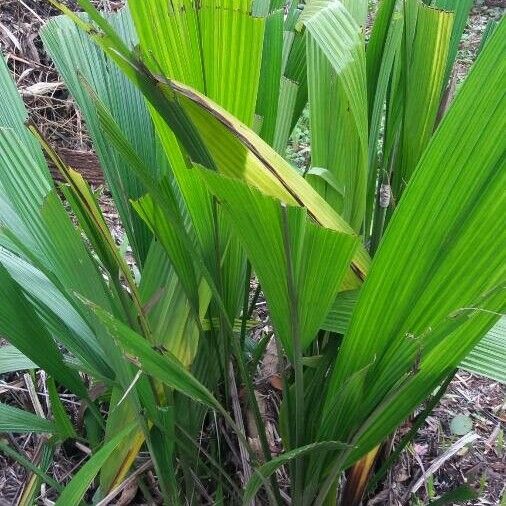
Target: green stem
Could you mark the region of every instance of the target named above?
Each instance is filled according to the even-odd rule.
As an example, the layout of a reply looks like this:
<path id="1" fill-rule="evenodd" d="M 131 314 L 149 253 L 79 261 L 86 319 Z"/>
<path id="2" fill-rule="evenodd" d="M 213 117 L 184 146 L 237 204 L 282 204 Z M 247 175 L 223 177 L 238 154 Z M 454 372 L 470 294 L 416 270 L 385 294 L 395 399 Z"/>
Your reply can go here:
<path id="1" fill-rule="evenodd" d="M 293 341 L 293 357 L 292 362 L 294 369 L 295 385 L 295 436 L 294 449 L 303 446 L 304 442 L 304 418 L 305 414 L 304 405 L 304 389 L 303 366 L 302 360 L 303 356 L 298 311 L 298 300 L 293 268 L 287 210 L 286 206 L 282 205 L 281 210 L 284 248 L 287 265 L 287 282 L 290 308 L 292 339 Z M 296 460 L 295 469 L 295 478 L 294 491 L 292 498 L 294 504 L 300 504 L 303 492 L 304 470 L 304 459 L 300 458 Z"/>
<path id="2" fill-rule="evenodd" d="M 261 287 L 260 283 L 258 283 L 256 288 L 251 302 L 247 313 L 249 319 L 252 315 L 256 304 L 259 298 L 260 293 L 261 291 Z"/>
<path id="3" fill-rule="evenodd" d="M 238 339 L 232 338 L 232 345 L 236 359 L 241 380 L 245 387 L 246 392 L 249 405 L 252 410 L 257 430 L 259 437 L 263 455 L 266 462 L 270 461 L 272 458 L 265 430 L 265 425 L 262 419 L 258 403 L 254 391 L 252 380 L 247 370 L 242 350 Z M 270 481 L 277 504 L 283 504 L 277 481 L 274 475 L 271 475 Z"/>
<path id="4" fill-rule="evenodd" d="M 383 200 L 381 195 L 382 187 L 389 184 L 388 175 L 384 175 L 378 192 L 374 213 L 373 228 L 371 237 L 370 252 L 371 256 L 374 256 L 378 248 L 380 242 L 383 235 L 385 223 L 386 215 L 387 208 L 382 201 Z"/>
<path id="5" fill-rule="evenodd" d="M 228 377 L 228 358 L 230 355 L 230 339 L 232 335 L 231 333 L 225 330 L 225 317 L 228 321 L 228 314 L 225 307 L 225 311 L 218 311 L 219 329 L 219 344 L 221 344 L 223 348 L 223 381 L 225 392 L 225 396 L 227 407 L 229 407 L 229 403 L 230 395 Z M 213 229 L 215 253 L 215 271 L 216 287 L 221 298 L 223 294 L 222 271 L 222 264 L 219 227 L 217 201 L 215 197 L 212 197 Z M 210 318 L 211 324 L 212 327 L 212 318 Z"/>
<path id="6" fill-rule="evenodd" d="M 187 439 L 189 443 L 195 447 L 195 449 L 207 459 L 212 467 L 216 470 L 216 474 L 213 475 L 215 480 L 217 475 L 221 475 L 226 481 L 234 493 L 239 497 L 241 496 L 241 492 L 236 484 L 225 470 L 223 466 L 215 459 L 197 442 L 194 439 L 180 424 L 176 424 L 178 431 Z M 182 451 L 189 452 L 179 439 L 176 443 L 181 447 Z M 204 465 L 208 473 L 213 474 L 212 470 L 200 461 L 198 465 Z"/>
<path id="7" fill-rule="evenodd" d="M 387 219 L 388 209 L 391 208 L 393 195 L 392 194 L 391 183 L 392 175 L 396 162 L 399 150 L 399 139 L 397 138 L 395 142 L 394 147 L 390 155 L 390 160 L 384 160 L 382 169 L 382 176 L 380 188 L 378 190 L 373 227 L 371 238 L 370 253 L 372 257 L 377 250 L 381 241 L 385 228 L 385 224 Z M 381 195 L 382 186 L 388 186 L 389 195 L 386 197 Z"/>
<path id="8" fill-rule="evenodd" d="M 251 264 L 248 260 L 247 263 L 246 272 L 245 276 L 244 291 L 242 314 L 241 328 L 240 337 L 241 348 L 244 349 L 244 346 L 247 328 L 247 323 L 249 316 L 249 310 L 248 312 L 249 305 L 250 283 L 252 269 L 251 268 Z"/>
<path id="9" fill-rule="evenodd" d="M 233 329 L 230 325 L 230 321 L 226 311 L 220 311 L 220 334 L 226 344 L 225 357 L 229 356 L 228 350 L 231 343 L 238 367 L 241 380 L 245 387 L 249 404 L 253 412 L 256 426 L 259 436 L 263 454 L 265 461 L 271 460 L 271 455 L 265 430 L 265 427 L 254 391 L 253 384 L 245 363 L 243 349 L 239 341 L 234 335 Z M 221 251 L 219 239 L 219 226 L 217 208 L 217 201 L 213 197 L 213 213 L 215 240 L 215 246 L 217 277 L 217 282 L 216 286 L 221 299 L 222 292 L 221 273 Z M 282 501 L 277 482 L 275 476 L 271 476 L 271 483 L 277 504 L 282 504 Z M 234 423 L 235 431 L 240 438 L 246 442 L 250 456 L 254 458 L 254 454 L 251 454 L 251 449 L 241 431 L 239 427 Z M 229 422 L 233 419 L 227 414 L 227 418 Z M 229 384 L 225 377 L 225 385 Z M 247 283 L 249 287 L 249 274 Z"/>

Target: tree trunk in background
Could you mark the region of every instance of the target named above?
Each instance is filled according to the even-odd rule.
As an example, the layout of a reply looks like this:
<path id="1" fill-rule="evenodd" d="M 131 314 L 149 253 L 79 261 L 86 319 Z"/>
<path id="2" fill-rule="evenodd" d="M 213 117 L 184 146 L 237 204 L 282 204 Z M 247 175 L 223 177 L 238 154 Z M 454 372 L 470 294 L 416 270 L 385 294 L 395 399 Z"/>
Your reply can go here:
<path id="1" fill-rule="evenodd" d="M 81 174 L 88 183 L 94 187 L 96 187 L 104 184 L 104 176 L 96 156 L 93 152 L 72 150 L 64 148 L 59 148 L 58 153 L 66 164 Z M 50 171 L 55 181 L 62 182 L 61 176 L 52 163 L 49 162 Z"/>

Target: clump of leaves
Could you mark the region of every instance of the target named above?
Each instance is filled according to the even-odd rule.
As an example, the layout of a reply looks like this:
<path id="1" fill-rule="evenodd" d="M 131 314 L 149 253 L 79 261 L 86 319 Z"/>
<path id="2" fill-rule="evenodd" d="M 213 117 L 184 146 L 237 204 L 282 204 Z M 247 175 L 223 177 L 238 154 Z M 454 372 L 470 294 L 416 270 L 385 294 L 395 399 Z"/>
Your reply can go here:
<path id="1" fill-rule="evenodd" d="M 504 213 L 504 93 L 506 22 L 498 25 L 446 114 L 445 89 L 471 2 L 382 1 L 366 47 L 363 34 L 368 2 L 329 1 L 285 6 L 278 2 L 213 2 L 131 0 L 121 12 L 104 17 L 86 0 L 78 1 L 86 14 L 76 14 L 54 0 L 65 16 L 51 20 L 42 30 L 42 40 L 83 114 L 134 255 L 137 277 L 111 236 L 93 192 L 79 174 L 68 167 L 34 127 L 25 128 L 26 113 L 3 64 L 0 73 L 0 199 L 0 294 L 0 330 L 13 347 L 17 367 L 37 365 L 82 400 L 86 430 L 76 436 L 88 439 L 95 452 L 60 495 L 58 504 L 79 504 L 97 473 L 100 481 L 93 500 L 105 499 L 128 475 L 141 448 L 149 451 L 165 503 L 251 502 L 258 493 L 264 502 L 283 503 L 276 471 L 284 465 L 290 479 L 289 492 L 293 504 L 360 503 L 384 441 L 440 384 L 446 384 L 456 368 L 494 324 L 504 309 L 505 238 L 500 218 Z M 266 298 L 283 366 L 283 397 L 278 418 L 284 453 L 272 456 L 244 347 L 248 324 L 248 288 L 254 272 Z M 50 432 L 52 444 L 77 435 L 53 394 L 53 422 L 5 405 L 6 431 Z M 280 155 L 306 106 L 310 127 L 311 167 L 302 175 Z M 73 225 L 51 181 L 43 151 L 67 181 L 62 190 L 78 223 Z M 109 414 L 104 417 L 84 378 L 108 392 Z M 251 415 L 260 444 L 254 450 L 244 429 L 243 411 Z M 494 376 L 505 372 L 489 366 L 483 352 L 478 366 Z M 39 478 L 55 486 L 43 469 L 32 468 Z M 244 386 L 243 410 L 237 396 L 238 384 Z"/>

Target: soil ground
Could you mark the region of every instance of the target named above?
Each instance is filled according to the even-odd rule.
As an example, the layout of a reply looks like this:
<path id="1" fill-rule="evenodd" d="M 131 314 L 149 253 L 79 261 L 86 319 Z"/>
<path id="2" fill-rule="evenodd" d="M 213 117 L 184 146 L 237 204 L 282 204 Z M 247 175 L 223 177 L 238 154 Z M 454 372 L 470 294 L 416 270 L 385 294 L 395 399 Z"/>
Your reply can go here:
<path id="1" fill-rule="evenodd" d="M 433 498 L 463 483 L 468 483 L 478 491 L 478 498 L 467 504 L 480 505 L 506 505 L 506 450 L 504 438 L 506 419 L 505 388 L 498 383 L 460 371 L 450 385 L 446 393 L 420 430 L 413 444 L 409 446 L 368 504 L 427 504 Z M 47 2 L 40 0 L 0 0 L 0 49 L 6 57 L 13 75 L 34 120 L 55 146 L 75 150 L 91 150 L 91 145 L 81 116 L 42 48 L 37 33 L 43 22 L 56 13 Z M 465 76 L 475 57 L 482 34 L 488 22 L 501 16 L 504 6 L 504 0 L 491 0 L 487 3 L 476 1 L 459 52 L 455 71 L 460 82 Z M 33 377 L 19 373 L 0 376 L 0 400 L 30 410 L 34 409 L 34 401 L 27 390 L 33 380 L 43 412 L 48 410 L 44 372 L 39 372 Z M 23 468 L 0 454 L 0 506 L 14 505 L 25 484 L 26 473 Z M 87 457 L 87 449 L 73 444 L 64 445 L 58 450 L 50 471 L 58 481 L 65 483 Z M 289 157 L 300 166 L 307 163 L 310 151 L 307 121 L 303 119 L 296 128 L 288 153 Z M 42 443 L 34 434 L 17 437 L 3 435 L 10 445 L 32 459 Z M 465 440 L 477 438 L 460 448 L 458 444 L 463 436 L 456 434 L 452 422 L 457 415 L 465 415 L 472 425 L 472 432 L 464 436 Z M 114 208 L 108 195 L 104 189 L 102 201 L 110 225 L 118 239 L 123 235 Z M 257 306 L 257 313 L 262 322 L 257 332 L 271 332 L 261 298 Z M 63 395 L 62 400 L 76 421 L 78 417 L 78 405 L 73 398 Z M 101 0 L 93 2 L 104 9 L 117 9 L 122 3 Z M 40 504 L 50 504 L 54 497 L 41 495 Z M 410 428 L 407 424 L 398 431 L 396 440 Z M 425 477 L 425 472 L 432 469 L 432 473 Z M 155 479 L 148 473 L 148 481 Z"/>

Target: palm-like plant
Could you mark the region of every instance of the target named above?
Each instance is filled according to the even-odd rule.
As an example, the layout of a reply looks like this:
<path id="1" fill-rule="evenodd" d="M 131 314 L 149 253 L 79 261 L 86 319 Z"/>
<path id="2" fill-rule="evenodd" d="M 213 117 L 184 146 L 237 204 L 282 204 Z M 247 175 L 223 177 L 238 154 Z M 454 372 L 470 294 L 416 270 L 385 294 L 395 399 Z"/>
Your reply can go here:
<path id="1" fill-rule="evenodd" d="M 263 486 L 266 500 L 282 502 L 275 470 L 287 465 L 293 504 L 334 503 L 339 488 L 344 505 L 360 502 L 382 441 L 447 379 L 504 311 L 504 257 L 506 238 L 499 219 L 504 212 L 504 76 L 505 22 L 499 24 L 439 126 L 437 117 L 471 2 L 436 0 L 432 6 L 415 0 L 382 0 L 367 46 L 363 34 L 368 2 L 312 1 L 303 6 L 262 1 L 214 2 L 131 0 L 120 13 L 103 18 L 87 0 L 79 0 L 85 14 L 75 14 L 53 1 L 67 15 L 52 20 L 42 29 L 43 42 L 82 111 L 135 258 L 136 277 L 108 230 L 95 196 L 81 176 L 66 166 L 33 126 L 25 127 L 26 114 L 5 67 L 0 68 L 0 95 L 5 106 L 0 113 L 0 290 L 5 302 L 0 309 L 0 332 L 8 338 L 11 369 L 41 367 L 85 403 L 86 437 L 96 453 L 61 493 L 60 504 L 78 504 L 96 474 L 100 474 L 99 501 L 124 480 L 144 444 L 149 450 L 166 503 L 199 502 L 202 494 L 218 501 L 249 503 Z M 279 422 L 285 452 L 273 459 L 253 386 L 253 369 L 243 351 L 248 323 L 248 287 L 254 271 L 265 294 L 280 351 L 290 365 L 283 371 L 283 397 Z M 3 404 L 1 430 L 52 432 L 46 447 L 76 435 L 52 386 L 52 423 Z M 282 158 L 290 133 L 308 102 L 312 149 L 311 166 L 301 173 Z M 238 487 L 220 443 L 219 416 L 238 438 L 244 493 Z M 238 379 L 245 387 L 247 408 L 254 415 L 261 451 L 254 452 L 244 432 L 241 410 L 233 406 Z M 61 188 L 79 226 L 72 223 L 50 179 L 41 146 L 68 184 Z M 103 387 L 110 412 L 105 420 L 81 373 Z M 42 465 L 32 469 L 37 477 L 55 486 Z M 202 452 L 197 438 L 204 426 L 209 440 Z M 348 469 L 348 483 L 340 488 L 340 476 Z M 23 496 L 29 502 L 36 487 L 32 485 Z"/>

